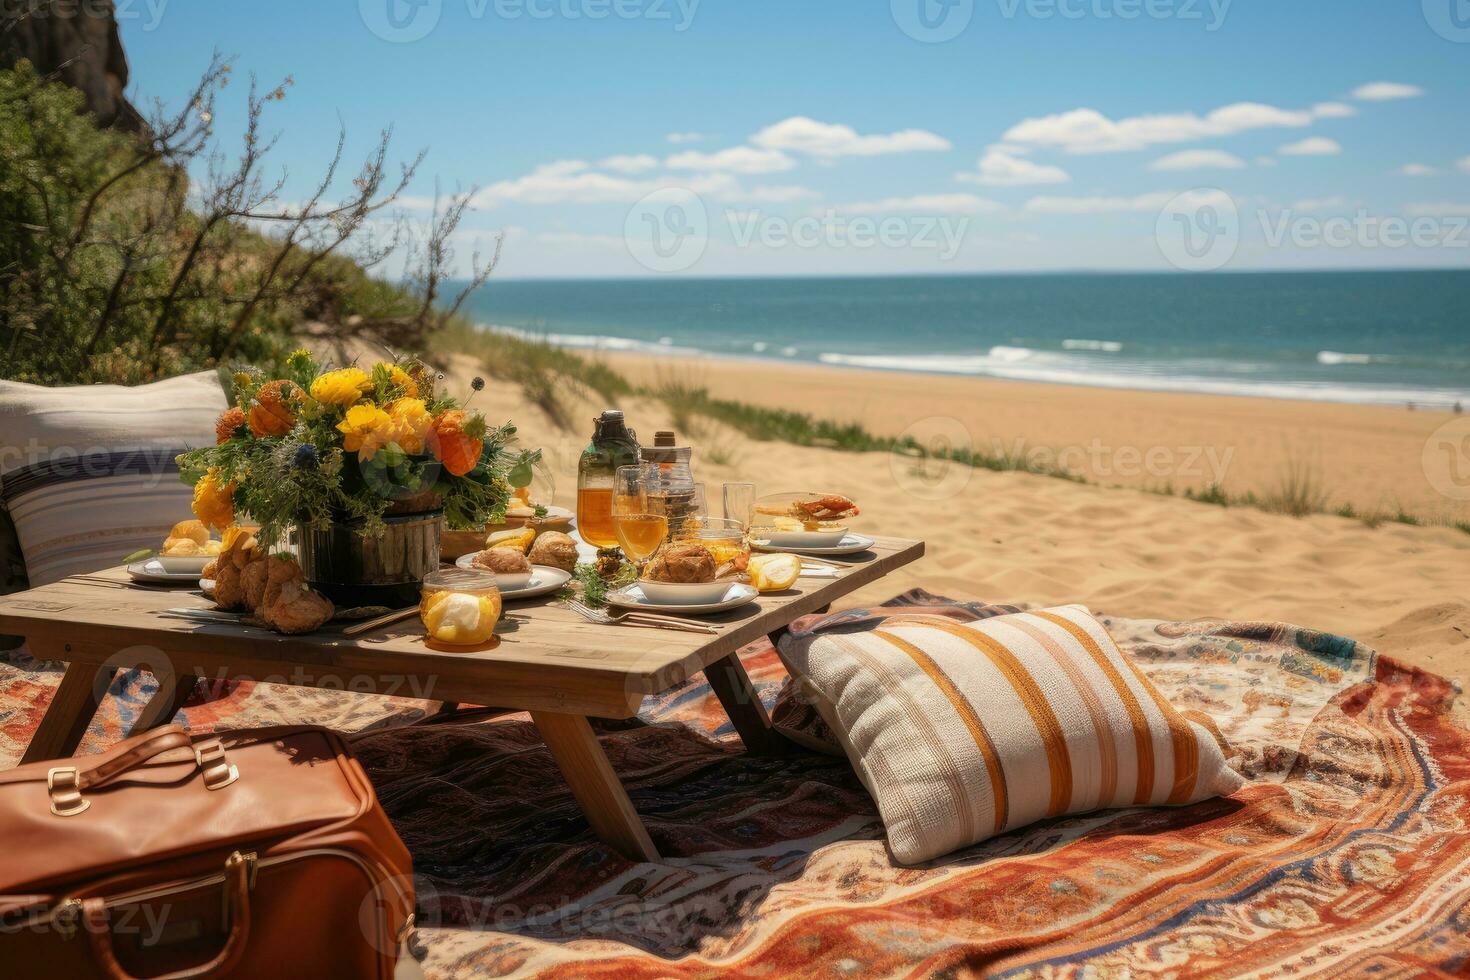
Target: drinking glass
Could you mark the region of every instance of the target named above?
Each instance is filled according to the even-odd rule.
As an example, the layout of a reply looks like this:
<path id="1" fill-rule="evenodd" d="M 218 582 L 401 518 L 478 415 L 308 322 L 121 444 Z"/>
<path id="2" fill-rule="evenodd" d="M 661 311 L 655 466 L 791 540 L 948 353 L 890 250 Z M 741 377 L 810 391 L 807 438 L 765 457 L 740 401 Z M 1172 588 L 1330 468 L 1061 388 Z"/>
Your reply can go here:
<path id="1" fill-rule="evenodd" d="M 737 521 L 748 530 L 752 520 L 755 496 L 755 483 L 735 483 L 723 484 L 723 510 L 725 519 Z"/>
<path id="2" fill-rule="evenodd" d="M 668 532 L 668 516 L 650 505 L 650 496 L 659 488 L 662 478 L 660 468 L 656 463 L 619 467 L 615 472 L 612 496 L 612 523 L 618 541 L 626 557 L 636 564 L 641 574 L 643 567 L 663 542 Z"/>
<path id="3" fill-rule="evenodd" d="M 677 535 L 679 542 L 699 544 L 711 553 L 717 565 L 733 564 L 737 570 L 743 571 L 749 562 L 751 551 L 745 528 L 739 521 L 706 517 L 690 517 L 684 522 Z"/>

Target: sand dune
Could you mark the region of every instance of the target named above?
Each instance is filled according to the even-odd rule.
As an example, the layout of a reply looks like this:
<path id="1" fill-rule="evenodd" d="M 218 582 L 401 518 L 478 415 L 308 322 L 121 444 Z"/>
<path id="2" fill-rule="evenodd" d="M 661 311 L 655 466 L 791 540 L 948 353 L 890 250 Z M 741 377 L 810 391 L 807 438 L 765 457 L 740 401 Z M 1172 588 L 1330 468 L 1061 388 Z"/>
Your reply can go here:
<path id="1" fill-rule="evenodd" d="M 1241 508 L 1228 509 L 1131 489 L 942 464 L 916 471 L 910 460 L 881 453 L 856 454 L 753 441 L 715 425 L 703 425 L 693 436 L 696 470 L 717 506 L 722 482 L 748 479 L 762 492 L 804 488 L 845 490 L 863 503 L 860 530 L 927 539 L 927 559 L 858 594 L 857 601 L 877 601 L 913 585 L 958 597 L 1038 603 L 1082 602 L 1101 612 L 1136 617 L 1284 620 L 1357 638 L 1382 651 L 1470 684 L 1470 535 L 1454 529 L 1385 524 L 1375 529 L 1335 515 L 1294 518 Z M 1212 432 L 1238 451 L 1230 479 L 1243 491 L 1251 473 L 1273 474 L 1284 458 L 1268 433 L 1325 441 L 1334 490 L 1361 501 L 1385 495 L 1447 506 L 1425 483 L 1414 447 L 1436 419 L 1406 411 L 1039 386 L 980 383 L 980 393 L 960 407 L 995 428 L 1038 439 L 1065 432 L 1078 439 L 1097 431 L 1114 440 L 1193 439 Z M 791 385 L 747 363 L 702 362 L 685 366 L 715 390 L 840 418 L 859 417 L 872 426 L 948 411 L 962 395 L 951 380 L 806 369 L 812 385 Z M 574 413 L 586 431 L 559 433 L 512 387 L 493 385 L 475 401 L 492 418 L 514 418 L 526 445 L 542 445 L 557 476 L 559 503 L 573 502 L 576 459 L 601 405 L 583 401 Z M 660 403 L 633 399 L 620 406 L 646 438 L 671 422 Z M 647 377 L 679 367 L 619 361 Z M 457 362 L 453 378 L 468 380 L 474 365 Z M 710 447 L 729 459 L 722 465 L 710 460 Z M 1018 403 L 993 410 L 1012 391 Z"/>

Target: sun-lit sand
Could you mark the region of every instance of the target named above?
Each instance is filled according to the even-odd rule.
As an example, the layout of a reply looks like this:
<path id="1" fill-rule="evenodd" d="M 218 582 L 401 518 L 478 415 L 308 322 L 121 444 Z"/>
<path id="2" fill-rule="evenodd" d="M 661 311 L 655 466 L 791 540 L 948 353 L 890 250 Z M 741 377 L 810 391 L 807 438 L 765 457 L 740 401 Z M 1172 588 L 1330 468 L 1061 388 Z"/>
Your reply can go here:
<path id="1" fill-rule="evenodd" d="M 857 595 L 857 601 L 876 601 L 915 585 L 956 597 L 1039 603 L 1082 602 L 1101 612 L 1138 617 L 1284 620 L 1354 637 L 1404 660 L 1470 683 L 1470 535 L 1449 527 L 1368 526 L 1338 516 L 1286 517 L 1247 508 L 1228 509 L 1131 488 L 1166 483 L 1171 477 L 1111 475 L 1077 467 L 1097 482 L 1082 484 L 1022 473 L 999 473 L 951 465 L 916 469 L 909 459 L 751 441 L 723 427 L 705 424 L 691 434 L 696 468 L 717 508 L 722 482 L 747 479 L 764 492 L 785 489 L 838 489 L 855 496 L 864 508 L 859 530 L 927 539 L 927 558 Z M 932 432 L 966 432 L 973 441 L 999 439 L 1055 448 L 1101 442 L 1116 472 L 1119 448 L 1165 447 L 1182 464 L 1181 450 L 1231 452 L 1223 486 L 1233 492 L 1270 493 L 1291 461 L 1305 461 L 1336 505 L 1351 501 L 1359 510 L 1397 509 L 1464 520 L 1470 512 L 1430 487 L 1419 461 L 1427 435 L 1452 416 L 1387 408 L 1120 391 L 728 361 L 617 357 L 616 367 L 646 384 L 671 375 L 708 386 L 712 393 L 860 422 L 877 432 L 897 433 L 920 421 Z M 514 418 L 526 444 L 543 446 L 556 474 L 558 503 L 573 502 L 576 457 L 589 436 L 597 399 L 576 402 L 577 431 L 558 433 L 515 389 L 493 383 L 474 403 L 492 418 Z M 672 423 L 662 403 L 634 398 L 621 405 L 644 438 Z M 454 383 L 466 385 L 474 364 L 462 359 L 453 366 Z M 1176 488 L 1210 482 L 1174 474 Z"/>

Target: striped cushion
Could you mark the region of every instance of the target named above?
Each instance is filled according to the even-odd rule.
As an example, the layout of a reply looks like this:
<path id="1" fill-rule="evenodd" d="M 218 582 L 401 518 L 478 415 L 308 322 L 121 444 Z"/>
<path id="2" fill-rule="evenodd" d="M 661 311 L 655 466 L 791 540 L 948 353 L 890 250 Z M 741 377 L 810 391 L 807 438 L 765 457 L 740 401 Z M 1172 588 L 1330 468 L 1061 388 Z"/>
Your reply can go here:
<path id="1" fill-rule="evenodd" d="M 1043 818 L 1110 807 L 1190 803 L 1237 790 L 1244 780 L 1226 765 L 1222 745 L 1205 715 L 1185 718 L 1121 654 L 1104 627 L 1082 606 L 1075 605 L 1003 616 L 967 624 L 917 613 L 892 616 L 870 632 L 828 633 L 807 644 L 784 644 L 782 654 L 790 670 L 802 679 L 880 809 L 894 858 L 905 865 L 925 861 Z"/>
<path id="2" fill-rule="evenodd" d="M 215 372 L 204 372 L 137 387 L 97 386 L 54 388 L 0 381 L 0 418 L 5 438 L 0 460 L 0 496 L 15 525 L 30 586 L 39 586 L 71 575 L 115 565 L 126 555 L 144 548 L 157 548 L 173 524 L 190 516 L 191 491 L 179 479 L 174 457 L 185 449 L 214 443 L 214 421 L 227 404 Z"/>

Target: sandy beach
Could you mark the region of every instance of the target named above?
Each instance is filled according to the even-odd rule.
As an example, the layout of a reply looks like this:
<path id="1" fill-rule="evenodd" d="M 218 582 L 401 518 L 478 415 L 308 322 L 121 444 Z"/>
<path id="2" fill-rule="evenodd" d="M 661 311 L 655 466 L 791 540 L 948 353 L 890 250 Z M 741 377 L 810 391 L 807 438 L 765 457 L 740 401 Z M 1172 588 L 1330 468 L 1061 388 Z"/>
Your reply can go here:
<path id="1" fill-rule="evenodd" d="M 1065 459 L 1090 480 L 1085 484 L 1025 473 L 1000 473 L 947 464 L 915 468 L 911 460 L 882 453 L 851 453 L 751 440 L 719 425 L 703 424 L 687 437 L 696 448 L 695 467 L 716 504 L 723 481 L 753 481 L 761 492 L 806 488 L 843 490 L 859 500 L 864 510 L 859 530 L 926 538 L 927 559 L 857 596 L 875 602 L 914 585 L 956 597 L 1035 603 L 1083 602 L 1101 613 L 1169 619 L 1213 618 L 1282 620 L 1354 637 L 1386 653 L 1470 684 L 1470 536 L 1455 528 L 1384 523 L 1376 528 L 1339 516 L 1288 517 L 1249 508 L 1224 508 L 1137 489 L 1163 485 L 1202 487 L 1218 477 L 1209 467 L 1224 461 L 1220 481 L 1231 493 L 1270 493 L 1288 467 L 1308 465 L 1335 507 L 1350 502 L 1361 511 L 1405 509 L 1426 518 L 1466 520 L 1470 509 L 1435 491 L 1420 464 L 1427 437 L 1453 415 L 1380 407 L 1112 390 L 738 361 L 615 356 L 607 359 L 636 382 L 675 378 L 709 387 L 711 394 L 863 423 L 877 433 L 915 432 L 1054 449 L 1080 447 Z M 543 446 L 556 475 L 558 503 L 573 503 L 576 461 L 601 402 L 583 399 L 572 412 L 587 431 L 559 432 L 512 387 L 493 384 L 475 402 L 492 418 L 511 417 L 520 426 L 523 444 Z M 666 406 L 654 400 L 630 399 L 620 405 L 643 436 L 671 424 Z M 474 364 L 462 358 L 453 365 L 454 383 L 466 383 Z"/>

